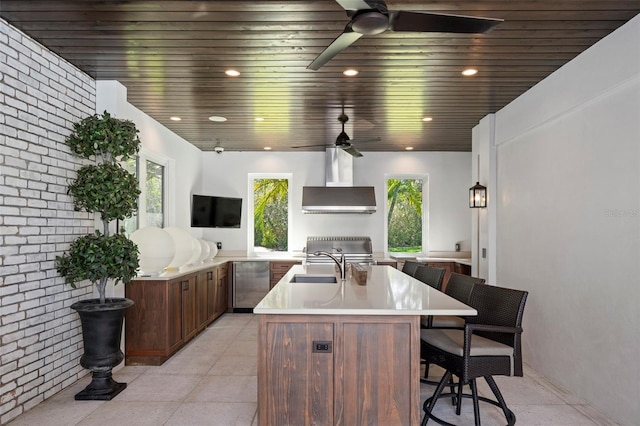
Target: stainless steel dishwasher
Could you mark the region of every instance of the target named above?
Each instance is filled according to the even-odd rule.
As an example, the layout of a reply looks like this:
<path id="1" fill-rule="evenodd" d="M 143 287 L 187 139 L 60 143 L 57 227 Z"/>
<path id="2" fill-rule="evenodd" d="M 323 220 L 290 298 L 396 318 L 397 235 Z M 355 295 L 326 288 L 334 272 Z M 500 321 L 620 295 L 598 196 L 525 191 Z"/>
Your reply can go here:
<path id="1" fill-rule="evenodd" d="M 269 291 L 270 281 L 269 261 L 238 261 L 232 263 L 232 288 L 233 298 L 232 300 L 234 312 L 252 312 L 253 309 Z"/>

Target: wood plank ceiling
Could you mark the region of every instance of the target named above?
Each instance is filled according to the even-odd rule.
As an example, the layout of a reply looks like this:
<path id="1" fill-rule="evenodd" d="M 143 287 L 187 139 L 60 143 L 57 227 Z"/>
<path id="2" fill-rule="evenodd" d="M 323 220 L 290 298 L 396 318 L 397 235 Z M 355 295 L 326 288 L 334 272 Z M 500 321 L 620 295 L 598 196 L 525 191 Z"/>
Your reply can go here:
<path id="1" fill-rule="evenodd" d="M 495 112 L 640 12 L 640 0 L 488 0 L 442 1 L 387 0 L 388 9 L 489 17 L 505 20 L 488 34 L 404 33 L 390 31 L 361 38 L 317 71 L 306 68 L 343 30 L 350 19 L 336 1 L 96 1 L 0 0 L 0 16 L 96 79 L 118 80 L 128 88 L 128 101 L 202 150 L 210 150 L 220 143 L 227 150 L 256 151 L 268 147 L 285 152 L 295 146 L 319 144 L 306 150 L 319 150 L 334 142 L 341 129 L 337 118 L 343 107 L 350 119 L 345 128 L 352 140 L 380 137 L 381 141 L 354 143 L 362 151 L 396 151 L 410 146 L 417 150 L 471 151 L 471 130 L 485 114 Z M 461 71 L 469 66 L 480 71 L 473 77 L 462 77 Z M 348 68 L 360 70 L 356 77 L 346 77 L 341 73 Z M 227 122 L 213 122 L 207 118 L 214 115 L 227 117 Z M 227 68 L 240 71 L 238 78 L 225 75 Z M 178 115 L 182 121 L 169 120 Z"/>

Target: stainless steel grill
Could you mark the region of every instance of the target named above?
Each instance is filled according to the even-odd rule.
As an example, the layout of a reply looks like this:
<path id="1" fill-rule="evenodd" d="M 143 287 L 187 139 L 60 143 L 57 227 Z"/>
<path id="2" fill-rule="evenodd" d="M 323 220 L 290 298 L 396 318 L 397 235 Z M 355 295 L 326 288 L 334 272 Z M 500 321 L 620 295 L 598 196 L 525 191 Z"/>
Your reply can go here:
<path id="1" fill-rule="evenodd" d="M 306 251 L 306 259 L 307 263 L 322 264 L 334 262 L 327 256 L 314 256 L 313 253 L 317 251 L 325 251 L 331 253 L 338 253 L 340 248 L 347 262 L 354 263 L 374 264 L 371 239 L 370 237 L 319 237 L 315 236 L 307 238 Z"/>

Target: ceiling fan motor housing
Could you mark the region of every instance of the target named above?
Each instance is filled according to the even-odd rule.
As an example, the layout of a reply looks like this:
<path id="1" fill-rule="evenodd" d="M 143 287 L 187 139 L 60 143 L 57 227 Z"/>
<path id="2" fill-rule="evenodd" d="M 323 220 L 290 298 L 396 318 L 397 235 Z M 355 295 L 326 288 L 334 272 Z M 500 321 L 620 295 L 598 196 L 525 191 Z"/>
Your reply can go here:
<path id="1" fill-rule="evenodd" d="M 351 145 L 349 142 L 350 138 L 349 137 L 346 133 L 344 129 L 345 122 L 346 123 L 349 119 L 349 118 L 343 111 L 342 114 L 338 117 L 338 121 L 341 122 L 342 127 L 342 131 L 341 132 L 336 139 L 336 141 L 335 145 L 338 146 Z"/>
<path id="2" fill-rule="evenodd" d="M 374 35 L 382 33 L 388 29 L 389 25 L 389 19 L 388 15 L 381 12 L 371 10 L 373 11 L 366 11 L 356 14 L 353 18 L 351 24 L 352 30 L 359 34 L 368 35 Z"/>
<path id="3" fill-rule="evenodd" d="M 351 145 L 349 141 L 350 139 L 349 137 L 344 130 L 337 136 L 335 145 L 338 146 Z"/>

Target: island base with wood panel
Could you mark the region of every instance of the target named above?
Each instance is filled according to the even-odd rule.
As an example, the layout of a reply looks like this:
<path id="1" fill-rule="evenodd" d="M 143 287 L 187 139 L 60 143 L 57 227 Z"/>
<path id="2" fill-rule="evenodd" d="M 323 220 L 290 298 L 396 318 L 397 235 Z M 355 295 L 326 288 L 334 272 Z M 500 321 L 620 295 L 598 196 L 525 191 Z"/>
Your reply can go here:
<path id="1" fill-rule="evenodd" d="M 420 365 L 419 330 L 419 316 L 295 315 L 259 315 L 258 365 L 259 421 L 260 426 L 320 424 L 325 425 L 361 425 L 365 424 L 386 425 L 418 425 L 421 413 L 419 402 L 419 369 Z"/>

